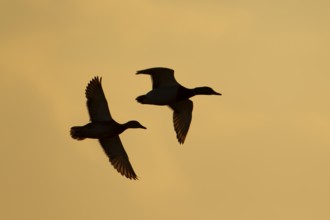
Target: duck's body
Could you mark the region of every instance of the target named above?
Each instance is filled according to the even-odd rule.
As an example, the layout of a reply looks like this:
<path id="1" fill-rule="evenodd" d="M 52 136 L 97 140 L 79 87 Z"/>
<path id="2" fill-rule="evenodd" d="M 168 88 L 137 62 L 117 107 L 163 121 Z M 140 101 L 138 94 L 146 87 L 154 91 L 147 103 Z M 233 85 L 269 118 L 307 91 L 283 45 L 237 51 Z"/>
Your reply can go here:
<path id="1" fill-rule="evenodd" d="M 149 92 L 145 95 L 139 96 L 137 99 L 137 101 L 143 104 L 160 105 L 167 105 L 170 103 L 176 102 L 177 100 L 177 96 L 179 88 L 179 86 L 175 85 L 176 86 L 163 87 L 154 89 Z"/>
<path id="2" fill-rule="evenodd" d="M 215 92 L 212 88 L 208 87 L 198 87 L 191 89 L 185 87 L 181 85 L 175 80 L 174 75 L 174 70 L 167 68 L 158 67 L 142 70 L 137 72 L 137 74 L 147 74 L 151 76 L 153 85 L 152 87 L 153 89 L 146 94 L 140 96 L 135 99 L 141 104 L 162 105 L 168 105 L 174 111 L 173 116 L 174 127 L 177 134 L 177 138 L 179 143 L 183 144 L 187 135 L 191 121 L 192 116 L 193 104 L 190 98 L 196 95 L 222 95 L 219 93 Z"/>
<path id="3" fill-rule="evenodd" d="M 96 139 L 110 137 L 121 134 L 123 131 L 127 129 L 124 124 L 120 124 L 113 120 L 112 121 L 108 121 L 92 122 L 87 124 L 83 126 L 76 126 L 71 128 L 71 136 L 76 139 L 81 140 L 85 139 L 86 138 Z"/>
<path id="4" fill-rule="evenodd" d="M 217 93 L 212 90 L 211 92 L 209 87 L 199 87 L 191 89 L 189 89 L 178 84 L 178 85 L 157 88 L 152 90 L 145 95 L 144 95 L 137 97 L 137 101 L 141 103 L 141 104 L 162 105 L 169 105 L 173 103 L 181 101 L 186 100 L 196 95 L 222 95 L 219 93 Z"/>
<path id="5" fill-rule="evenodd" d="M 129 128 L 146 128 L 136 121 L 131 121 L 121 124 L 112 119 L 104 93 L 101 84 L 101 78 L 96 77 L 91 80 L 86 89 L 87 106 L 91 122 L 83 126 L 75 126 L 71 128 L 70 133 L 73 139 L 82 140 L 86 138 L 98 139 L 104 151 L 107 155 L 111 163 L 118 172 L 130 179 L 138 179 L 130 163 L 127 155 L 119 137 L 120 134 Z"/>

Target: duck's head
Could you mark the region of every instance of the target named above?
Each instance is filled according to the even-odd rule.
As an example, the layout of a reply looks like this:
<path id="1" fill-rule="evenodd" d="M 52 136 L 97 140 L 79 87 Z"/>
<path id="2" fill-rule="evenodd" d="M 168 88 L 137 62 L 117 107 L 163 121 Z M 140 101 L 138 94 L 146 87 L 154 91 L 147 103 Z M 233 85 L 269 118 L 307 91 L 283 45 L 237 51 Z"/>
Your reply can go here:
<path id="1" fill-rule="evenodd" d="M 129 122 L 125 123 L 126 128 L 139 128 L 146 129 L 146 127 L 145 127 L 138 122 L 138 121 L 133 120 L 131 121 L 127 121 Z"/>
<path id="2" fill-rule="evenodd" d="M 221 93 L 215 92 L 212 88 L 208 87 L 198 87 L 194 89 L 195 93 L 195 94 L 202 95 L 221 95 Z"/>

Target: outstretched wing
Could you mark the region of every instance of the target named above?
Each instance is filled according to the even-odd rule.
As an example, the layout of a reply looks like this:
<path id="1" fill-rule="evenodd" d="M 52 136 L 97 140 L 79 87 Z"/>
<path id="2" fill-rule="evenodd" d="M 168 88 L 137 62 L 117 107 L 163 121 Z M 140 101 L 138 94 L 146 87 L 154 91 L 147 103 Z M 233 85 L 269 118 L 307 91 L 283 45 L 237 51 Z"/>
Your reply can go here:
<path id="1" fill-rule="evenodd" d="M 190 125 L 192 118 L 193 103 L 191 100 L 187 99 L 179 102 L 176 102 L 170 105 L 174 112 L 173 113 L 173 120 L 174 126 L 177 136 L 177 138 L 180 144 L 183 144 L 187 135 Z"/>
<path id="2" fill-rule="evenodd" d="M 137 176 L 133 169 L 132 165 L 130 164 L 128 156 L 124 148 L 118 135 L 110 138 L 105 138 L 99 139 L 100 144 L 101 144 L 104 151 L 107 155 L 111 163 L 118 172 L 130 179 L 134 179 L 135 180 L 139 178 Z"/>
<path id="3" fill-rule="evenodd" d="M 154 68 L 151 68 L 143 70 L 137 71 L 136 75 L 137 74 L 147 74 L 151 76 L 152 80 L 152 87 L 153 89 L 161 87 L 165 87 L 169 86 L 178 85 L 178 83 L 175 79 L 174 74 L 174 70 L 167 68 L 158 67 Z"/>
<path id="4" fill-rule="evenodd" d="M 87 105 L 90 118 L 91 121 L 107 121 L 112 120 L 112 119 L 108 106 L 107 101 L 104 94 L 101 83 L 102 78 L 95 76 L 89 83 L 86 88 L 85 94 L 87 99 Z"/>

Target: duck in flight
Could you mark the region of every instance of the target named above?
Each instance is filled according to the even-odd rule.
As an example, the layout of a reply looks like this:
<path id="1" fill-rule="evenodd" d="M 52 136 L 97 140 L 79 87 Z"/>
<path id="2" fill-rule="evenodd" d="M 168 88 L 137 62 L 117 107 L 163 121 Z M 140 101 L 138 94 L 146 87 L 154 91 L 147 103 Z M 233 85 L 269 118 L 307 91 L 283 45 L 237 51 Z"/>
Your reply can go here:
<path id="1" fill-rule="evenodd" d="M 191 89 L 186 88 L 178 83 L 175 79 L 174 74 L 174 70 L 168 68 L 158 67 L 137 71 L 136 75 L 137 74 L 146 74 L 151 76 L 152 82 L 152 90 L 146 94 L 137 97 L 136 99 L 139 103 L 143 104 L 160 105 L 168 105 L 173 111 L 173 119 L 174 127 L 177 137 L 179 143 L 183 144 L 187 135 L 191 121 L 192 117 L 193 103 L 189 98 L 190 98 L 196 95 L 221 95 L 220 93 L 216 92 L 210 87 L 198 87 Z"/>
<path id="2" fill-rule="evenodd" d="M 127 123 L 121 124 L 115 121 L 111 116 L 101 83 L 102 78 L 94 77 L 89 83 L 86 89 L 85 93 L 87 100 L 87 106 L 91 122 L 83 126 L 75 126 L 71 128 L 70 133 L 72 138 L 78 140 L 82 140 L 86 138 L 98 139 L 105 153 L 108 157 L 110 162 L 118 172 L 130 179 L 138 179 L 136 174 L 131 164 L 119 137 L 120 134 L 129 128 L 140 128 L 147 129 L 137 121 L 128 121 Z"/>

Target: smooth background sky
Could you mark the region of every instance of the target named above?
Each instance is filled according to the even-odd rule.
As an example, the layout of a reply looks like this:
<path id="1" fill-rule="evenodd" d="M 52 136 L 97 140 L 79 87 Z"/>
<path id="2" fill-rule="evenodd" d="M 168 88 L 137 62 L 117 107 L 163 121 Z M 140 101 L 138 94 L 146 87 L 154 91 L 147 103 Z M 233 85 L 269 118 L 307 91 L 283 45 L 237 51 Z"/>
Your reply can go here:
<path id="1" fill-rule="evenodd" d="M 50 220 L 67 219 L 160 219 L 198 220 L 202 219 L 255 220 L 330 219 L 330 64 L 330 12 L 330 2 L 325 0 L 305 1 L 290 0 L 282 1 L 196 1 L 74 1 L 42 0 L 17 1 L 1 0 L 0 5 L 0 114 L 1 120 L 0 175 L 0 219 L 46 219 Z M 88 123 L 84 91 L 89 80 L 96 75 L 103 76 L 103 86 L 113 118 L 122 123 L 135 118 L 149 129 L 128 130 L 120 136 L 140 181 L 130 181 L 112 169 L 96 140 L 75 141 L 69 137 L 69 127 Z M 176 79 L 186 87 L 210 86 L 224 96 L 199 96 L 192 99 L 195 105 L 191 127 L 184 145 L 179 145 L 175 137 L 171 111 L 166 107 L 144 106 L 137 103 L 134 98 L 152 89 L 149 76 L 135 75 L 136 70 L 163 65 L 175 69 Z"/>

